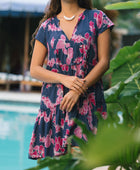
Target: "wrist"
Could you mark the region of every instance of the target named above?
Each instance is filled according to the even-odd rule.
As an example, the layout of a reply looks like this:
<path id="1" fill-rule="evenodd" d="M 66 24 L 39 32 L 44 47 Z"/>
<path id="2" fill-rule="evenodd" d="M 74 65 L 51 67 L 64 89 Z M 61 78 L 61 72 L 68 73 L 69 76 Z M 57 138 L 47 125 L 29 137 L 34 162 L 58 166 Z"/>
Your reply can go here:
<path id="1" fill-rule="evenodd" d="M 87 88 L 88 89 L 89 88 L 89 84 L 87 79 L 85 78 L 84 80 L 84 84 Z"/>
<path id="2" fill-rule="evenodd" d="M 62 84 L 63 84 L 64 78 L 65 75 L 61 74 L 58 74 L 56 77 L 58 82 Z"/>
<path id="3" fill-rule="evenodd" d="M 72 89 L 68 90 L 71 91 L 79 96 L 82 94 L 77 91 Z"/>

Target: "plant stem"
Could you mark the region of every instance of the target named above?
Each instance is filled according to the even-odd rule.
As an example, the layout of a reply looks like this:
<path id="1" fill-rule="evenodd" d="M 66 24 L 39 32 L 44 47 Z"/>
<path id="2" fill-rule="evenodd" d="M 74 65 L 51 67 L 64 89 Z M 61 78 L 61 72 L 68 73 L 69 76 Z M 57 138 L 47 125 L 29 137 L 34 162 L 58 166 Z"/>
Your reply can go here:
<path id="1" fill-rule="evenodd" d="M 128 123 L 130 123 L 130 119 L 132 124 L 133 124 L 133 121 L 132 123 L 133 119 L 129 113 L 128 109 L 126 105 L 120 103 L 122 102 L 118 101 L 118 105 L 119 104 L 123 111 L 124 116 L 124 120 Z"/>
<path id="2" fill-rule="evenodd" d="M 133 70 L 128 63 L 128 67 L 130 71 L 130 72 L 132 76 L 134 74 Z M 134 80 L 140 92 L 140 86 L 137 79 Z"/>

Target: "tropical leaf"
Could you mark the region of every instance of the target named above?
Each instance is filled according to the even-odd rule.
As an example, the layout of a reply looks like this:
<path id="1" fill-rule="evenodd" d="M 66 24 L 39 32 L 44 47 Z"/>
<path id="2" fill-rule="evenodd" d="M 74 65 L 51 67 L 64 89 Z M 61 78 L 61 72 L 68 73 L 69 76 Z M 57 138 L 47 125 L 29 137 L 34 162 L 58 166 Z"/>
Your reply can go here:
<path id="1" fill-rule="evenodd" d="M 123 164 L 129 165 L 130 161 L 132 164 L 132 159 L 134 161 L 138 155 L 138 151 L 134 159 L 134 157 L 127 158 L 126 156 L 129 156 L 125 153 L 127 153 L 127 149 L 131 144 L 135 145 L 136 141 L 135 143 L 134 135 L 128 132 L 131 132 L 123 126 L 120 126 L 116 128 L 112 125 L 110 125 L 110 128 L 106 127 L 102 127 L 102 133 L 99 133 L 96 138 L 88 142 L 88 144 L 87 144 L 83 154 L 86 159 L 86 164 L 88 167 L 92 169 L 93 168 L 108 165 L 120 165 L 120 162 Z M 130 155 L 132 152 L 128 154 Z"/>
<path id="2" fill-rule="evenodd" d="M 124 9 L 122 10 L 127 9 L 140 9 L 140 1 L 129 1 L 127 2 L 121 2 L 113 4 L 112 4 L 105 6 L 105 9 L 110 10 L 120 10 Z"/>
<path id="3" fill-rule="evenodd" d="M 115 58 L 111 60 L 110 64 L 110 68 L 107 72 L 106 74 L 114 72 L 117 68 L 118 69 L 125 64 L 130 61 L 134 61 L 139 55 L 140 57 L 140 40 L 136 42 L 135 42 L 133 46 L 126 46 L 121 49 L 120 50 L 119 52 Z"/>
<path id="4" fill-rule="evenodd" d="M 136 59 L 130 62 L 128 62 L 119 68 L 115 70 L 114 71 L 112 74 L 112 80 L 111 78 L 112 86 L 114 86 L 117 82 L 121 81 L 124 81 L 135 74 L 137 72 L 140 70 L 140 57 L 136 57 L 138 58 L 134 58 Z M 136 81 L 136 79 L 127 85 L 121 94 L 121 96 L 133 96 L 139 92 L 140 92 L 140 84 L 139 86 L 140 82 L 139 78 L 138 76 Z"/>
<path id="5" fill-rule="evenodd" d="M 138 72 L 134 74 L 126 80 L 124 82 L 120 82 L 118 83 L 114 86 L 104 92 L 106 102 L 109 103 L 115 103 L 120 99 L 120 95 L 122 91 L 123 91 L 126 85 L 127 85 L 137 78 L 137 80 L 140 76 L 140 71 L 138 71 Z"/>
<path id="6" fill-rule="evenodd" d="M 62 170 L 66 169 L 67 170 L 74 170 L 72 169 L 74 165 L 77 160 L 78 159 L 73 159 L 71 154 L 66 154 L 68 155 L 58 157 L 54 157 L 54 158 L 47 157 L 44 159 L 39 161 L 39 163 L 36 167 L 28 169 L 29 170 L 40 170 L 46 167 L 50 168 L 48 169 L 51 170 L 55 170 L 57 169 Z"/>
<path id="7" fill-rule="evenodd" d="M 123 82 L 119 82 L 118 84 L 112 87 L 104 92 L 106 102 L 109 103 L 116 103 L 118 100 L 118 98 L 123 89 L 124 89 L 125 85 Z"/>
<path id="8" fill-rule="evenodd" d="M 138 99 L 134 96 L 123 96 L 125 97 L 121 97 L 120 102 L 121 104 L 127 106 L 127 109 L 129 113 L 133 113 L 135 111 L 138 101 Z"/>
<path id="9" fill-rule="evenodd" d="M 133 113 L 133 117 L 135 121 L 135 125 L 136 127 L 140 127 L 140 101 L 139 101 Z"/>

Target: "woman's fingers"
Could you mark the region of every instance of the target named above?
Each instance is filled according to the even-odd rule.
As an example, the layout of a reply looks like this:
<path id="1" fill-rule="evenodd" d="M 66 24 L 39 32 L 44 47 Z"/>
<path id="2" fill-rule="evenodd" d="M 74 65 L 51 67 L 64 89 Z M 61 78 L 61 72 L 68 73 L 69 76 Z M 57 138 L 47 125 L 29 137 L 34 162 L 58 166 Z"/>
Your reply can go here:
<path id="1" fill-rule="evenodd" d="M 84 93 L 83 89 L 78 86 L 74 85 L 71 87 L 71 90 L 73 90 L 77 92 L 78 92 L 79 95 Z"/>
<path id="2" fill-rule="evenodd" d="M 83 93 L 84 93 L 83 84 L 84 84 L 84 80 L 77 77 L 76 76 L 72 84 L 71 89 L 78 91 L 80 94 Z"/>
<path id="3" fill-rule="evenodd" d="M 71 111 L 73 107 L 72 108 L 73 104 L 73 101 L 72 100 L 68 102 L 67 106 L 66 111 L 69 112 Z"/>
<path id="4" fill-rule="evenodd" d="M 64 97 L 60 105 L 60 109 L 64 111 L 65 110 L 69 112 L 71 111 L 73 107 L 76 103 L 79 97 L 79 94 L 76 94 L 78 93 L 72 90 L 70 90 Z"/>
<path id="5" fill-rule="evenodd" d="M 73 82 L 72 87 L 71 85 L 71 89 L 76 91 L 80 94 L 83 94 L 87 91 L 88 87 L 87 88 L 86 81 L 84 79 L 80 79 L 77 77 L 76 77 Z"/>
<path id="6" fill-rule="evenodd" d="M 65 97 L 64 97 L 60 105 L 60 109 L 63 110 L 63 108 L 65 101 Z"/>
<path id="7" fill-rule="evenodd" d="M 61 105 L 60 104 L 60 109 L 64 111 L 65 110 L 67 109 L 67 106 L 71 99 L 66 95 L 63 99 Z"/>

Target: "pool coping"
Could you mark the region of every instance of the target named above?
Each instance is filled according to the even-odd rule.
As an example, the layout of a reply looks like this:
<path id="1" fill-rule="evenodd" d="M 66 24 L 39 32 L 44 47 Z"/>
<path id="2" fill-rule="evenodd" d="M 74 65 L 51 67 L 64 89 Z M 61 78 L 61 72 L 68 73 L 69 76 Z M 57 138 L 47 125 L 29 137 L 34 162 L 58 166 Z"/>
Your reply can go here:
<path id="1" fill-rule="evenodd" d="M 19 102 L 36 103 L 40 103 L 41 97 L 41 93 L 25 92 L 18 92 L 4 91 L 0 91 L 0 101 L 4 101 Z"/>

